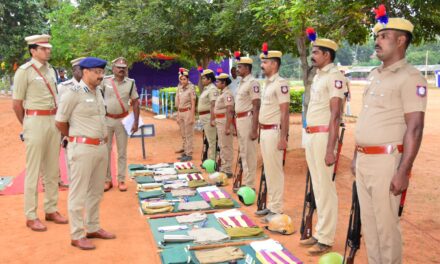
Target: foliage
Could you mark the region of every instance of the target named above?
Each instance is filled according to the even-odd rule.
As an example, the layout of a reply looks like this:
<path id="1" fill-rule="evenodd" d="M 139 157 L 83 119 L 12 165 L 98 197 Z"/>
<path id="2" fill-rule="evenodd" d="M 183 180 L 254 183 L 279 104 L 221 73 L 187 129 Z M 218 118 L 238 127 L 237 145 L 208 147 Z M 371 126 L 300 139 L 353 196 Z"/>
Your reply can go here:
<path id="1" fill-rule="evenodd" d="M 292 113 L 301 113 L 302 111 L 302 99 L 304 92 L 304 90 L 303 89 L 299 90 L 290 89 L 289 94 L 290 92 L 290 101 L 289 112 Z"/>

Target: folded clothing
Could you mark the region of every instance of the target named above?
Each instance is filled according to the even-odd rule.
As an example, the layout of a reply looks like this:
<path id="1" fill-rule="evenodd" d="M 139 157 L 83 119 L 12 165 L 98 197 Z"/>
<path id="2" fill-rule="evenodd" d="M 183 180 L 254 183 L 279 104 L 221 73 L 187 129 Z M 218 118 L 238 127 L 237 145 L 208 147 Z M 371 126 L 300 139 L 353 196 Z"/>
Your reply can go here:
<path id="1" fill-rule="evenodd" d="M 154 181 L 156 182 L 160 182 L 172 180 L 176 180 L 177 179 L 177 175 L 156 175 L 158 176 L 154 176 Z"/>
<path id="2" fill-rule="evenodd" d="M 199 192 L 203 199 L 208 202 L 212 199 L 219 199 L 226 198 L 230 198 L 230 196 L 226 191 L 218 189 L 219 190 L 215 190 L 209 191 Z"/>
<path id="3" fill-rule="evenodd" d="M 188 183 L 188 187 L 192 188 L 196 188 L 208 185 L 208 183 L 204 180 L 192 180 L 194 181 L 189 181 Z"/>
<path id="4" fill-rule="evenodd" d="M 228 198 L 222 198 L 218 199 L 212 198 L 210 201 L 211 207 L 218 209 L 227 208 L 233 208 L 234 206 L 234 204 L 232 200 Z"/>
<path id="5" fill-rule="evenodd" d="M 188 231 L 188 235 L 195 238 L 195 243 L 202 244 L 214 243 L 217 242 L 229 240 L 229 236 L 228 236 L 214 228 L 198 228 L 200 229 L 195 229 Z"/>
<path id="6" fill-rule="evenodd" d="M 140 177 L 136 177 L 135 179 L 138 184 L 150 183 L 154 183 L 155 181 L 155 179 L 153 177 L 149 176 L 138 176 Z"/>
<path id="7" fill-rule="evenodd" d="M 187 202 L 179 203 L 178 207 L 178 211 L 190 211 L 201 210 L 205 210 L 210 208 L 210 205 L 205 201 L 189 201 L 191 202 Z"/>
<path id="8" fill-rule="evenodd" d="M 185 264 L 190 263 L 189 260 L 190 260 L 189 253 L 184 247 L 170 247 L 172 248 L 167 248 L 162 251 L 161 255 L 163 263 L 172 264 Z"/>
<path id="9" fill-rule="evenodd" d="M 159 208 L 152 208 L 144 207 L 143 204 L 141 204 L 142 210 L 145 214 L 152 214 L 165 213 L 172 212 L 174 210 L 174 206 L 172 206 L 172 205 Z"/>
<path id="10" fill-rule="evenodd" d="M 177 173 L 180 174 L 198 173 L 201 173 L 199 169 L 195 168 L 190 168 L 192 169 L 185 169 L 177 170 Z"/>
<path id="11" fill-rule="evenodd" d="M 176 219 L 179 224 L 186 223 L 193 223 L 203 221 L 207 218 L 207 215 L 204 213 L 203 213 L 198 212 L 194 213 L 187 215 L 176 216 Z"/>
<path id="12" fill-rule="evenodd" d="M 230 236 L 232 239 L 237 238 L 242 238 L 255 237 L 259 236 L 263 234 L 263 229 L 262 229 L 259 227 L 233 227 L 229 228 L 226 228 L 225 230 L 229 237 Z"/>
<path id="13" fill-rule="evenodd" d="M 138 192 L 138 197 L 141 201 L 142 200 L 153 198 L 164 198 L 166 193 L 161 190 L 154 190 L 152 191 Z"/>
<path id="14" fill-rule="evenodd" d="M 230 216 L 218 217 L 217 219 L 224 228 L 239 227 L 256 227 L 257 225 L 246 215 L 238 215 L 236 216 Z"/>
<path id="15" fill-rule="evenodd" d="M 222 247 L 224 248 L 220 248 L 205 250 L 199 250 L 195 251 L 195 255 L 198 261 L 202 264 L 206 264 L 226 262 L 242 259 L 246 256 L 245 255 L 241 249 L 237 247 Z"/>
<path id="16" fill-rule="evenodd" d="M 191 189 L 178 189 L 176 190 L 171 190 L 171 194 L 173 197 L 188 196 L 194 196 L 196 193 L 196 191 Z"/>
<path id="17" fill-rule="evenodd" d="M 294 256 L 286 249 L 279 250 L 273 251 L 269 249 L 267 250 L 261 250 L 256 252 L 257 259 L 262 263 L 265 264 L 302 264 L 303 262 Z"/>

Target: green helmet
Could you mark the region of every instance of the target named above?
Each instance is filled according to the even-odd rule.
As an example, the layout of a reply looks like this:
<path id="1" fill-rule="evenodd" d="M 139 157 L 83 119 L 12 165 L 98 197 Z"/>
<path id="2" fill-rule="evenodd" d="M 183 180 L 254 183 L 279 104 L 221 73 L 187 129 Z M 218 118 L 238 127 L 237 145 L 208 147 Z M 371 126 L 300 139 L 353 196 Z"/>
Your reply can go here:
<path id="1" fill-rule="evenodd" d="M 343 262 L 343 256 L 336 252 L 332 252 L 325 254 L 319 258 L 319 264 L 342 264 Z"/>
<path id="2" fill-rule="evenodd" d="M 215 171 L 215 161 L 210 159 L 208 159 L 203 162 L 202 167 L 209 173 L 214 173 Z"/>
<path id="3" fill-rule="evenodd" d="M 238 196 L 240 201 L 244 204 L 248 206 L 253 204 L 254 203 L 256 198 L 256 194 L 254 190 L 251 188 L 247 186 L 244 186 L 240 188 L 237 193 Z"/>

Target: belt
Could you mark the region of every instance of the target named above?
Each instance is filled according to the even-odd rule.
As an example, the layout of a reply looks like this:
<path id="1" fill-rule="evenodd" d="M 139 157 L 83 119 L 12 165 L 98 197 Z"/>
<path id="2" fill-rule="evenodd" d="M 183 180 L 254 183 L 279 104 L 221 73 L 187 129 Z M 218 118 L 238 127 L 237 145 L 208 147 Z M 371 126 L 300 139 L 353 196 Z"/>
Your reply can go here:
<path id="1" fill-rule="evenodd" d="M 181 112 L 185 112 L 191 110 L 191 107 L 186 107 L 188 108 L 179 108 L 178 111 Z"/>
<path id="2" fill-rule="evenodd" d="M 279 129 L 280 127 L 279 125 L 275 124 L 261 124 L 260 122 L 260 129 L 265 130 L 275 129 Z"/>
<path id="3" fill-rule="evenodd" d="M 82 144 L 99 145 L 106 144 L 107 140 L 105 139 L 94 138 L 80 137 L 69 137 L 69 142 L 82 143 Z"/>
<path id="4" fill-rule="evenodd" d="M 310 134 L 314 133 L 327 132 L 329 131 L 329 127 L 326 125 L 323 125 L 319 126 L 307 126 L 305 130 L 306 130 L 306 133 L 310 133 Z"/>
<path id="5" fill-rule="evenodd" d="M 199 115 L 203 115 L 208 114 L 210 113 L 209 109 L 208 111 L 201 111 L 200 110 Z"/>
<path id="6" fill-rule="evenodd" d="M 225 118 L 226 116 L 226 114 L 224 113 L 218 113 L 220 114 L 215 114 L 215 118 L 217 119 L 218 118 Z"/>
<path id="7" fill-rule="evenodd" d="M 116 119 L 123 118 L 127 116 L 128 116 L 129 112 L 127 111 L 125 112 L 124 112 L 120 114 L 113 114 L 107 113 L 106 116 L 112 118 Z"/>
<path id="8" fill-rule="evenodd" d="M 364 147 L 357 145 L 356 146 L 356 150 L 359 152 L 366 154 L 390 154 L 394 152 L 397 149 L 399 153 L 402 153 L 403 151 L 403 145 L 396 145 L 398 146 L 393 145 L 373 146 L 368 146 Z"/>
<path id="9" fill-rule="evenodd" d="M 26 109 L 25 112 L 27 116 L 46 116 L 55 115 L 57 111 L 57 108 L 53 108 L 55 109 L 45 110 L 34 110 Z"/>
<path id="10" fill-rule="evenodd" d="M 252 115 L 252 111 L 248 111 L 244 112 L 241 112 L 236 114 L 236 118 L 240 118 L 245 117 Z"/>

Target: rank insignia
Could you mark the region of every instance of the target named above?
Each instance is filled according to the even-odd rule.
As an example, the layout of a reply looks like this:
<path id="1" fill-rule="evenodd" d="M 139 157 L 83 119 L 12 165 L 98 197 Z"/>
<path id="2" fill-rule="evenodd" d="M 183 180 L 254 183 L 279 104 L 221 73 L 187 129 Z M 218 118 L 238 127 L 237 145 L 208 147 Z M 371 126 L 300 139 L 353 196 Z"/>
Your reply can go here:
<path id="1" fill-rule="evenodd" d="M 344 83 L 340 80 L 335 80 L 335 88 L 340 89 L 342 88 L 343 84 Z"/>
<path id="2" fill-rule="evenodd" d="M 416 91 L 418 96 L 423 97 L 425 97 L 427 92 L 426 87 L 426 86 L 417 85 L 417 89 Z"/>
<path id="3" fill-rule="evenodd" d="M 288 93 L 289 89 L 288 86 L 281 86 L 281 92 L 284 94 Z"/>
<path id="4" fill-rule="evenodd" d="M 254 86 L 253 89 L 254 93 L 259 93 L 259 86 Z"/>
<path id="5" fill-rule="evenodd" d="M 232 101 L 232 97 L 230 96 L 228 96 L 227 99 L 228 102 L 231 102 Z"/>

